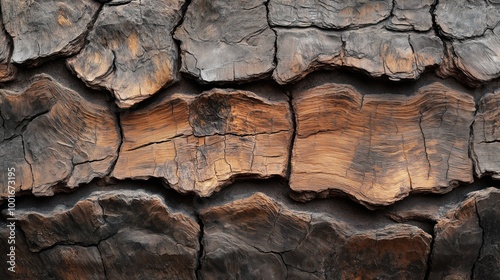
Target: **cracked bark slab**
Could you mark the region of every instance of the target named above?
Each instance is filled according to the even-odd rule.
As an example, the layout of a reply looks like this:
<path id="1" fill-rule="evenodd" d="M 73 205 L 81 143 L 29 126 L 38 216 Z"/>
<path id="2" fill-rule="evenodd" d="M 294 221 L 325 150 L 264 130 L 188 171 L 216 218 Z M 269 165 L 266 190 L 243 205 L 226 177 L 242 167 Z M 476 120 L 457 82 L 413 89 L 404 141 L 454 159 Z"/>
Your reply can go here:
<path id="1" fill-rule="evenodd" d="M 4 27 L 3 23 L 0 19 L 0 83 L 12 80 L 14 79 L 17 72 L 16 66 L 11 65 L 10 60 L 12 49 L 12 45 L 10 39 L 7 34 Z"/>
<path id="2" fill-rule="evenodd" d="M 79 54 L 67 60 L 68 67 L 90 87 L 108 89 L 116 98 L 116 103 L 123 108 L 127 108 L 153 95 L 163 87 L 178 80 L 178 49 L 173 40 L 171 33 L 182 17 L 182 8 L 184 0 L 167 1 L 135 0 L 122 5 L 105 5 L 88 37 L 89 42 Z"/>
<path id="3" fill-rule="evenodd" d="M 31 252 L 38 253 L 51 274 L 59 279 L 69 279 L 68 273 L 75 275 L 96 276 L 91 279 L 117 279 L 130 278 L 139 279 L 145 275 L 159 279 L 194 279 L 197 262 L 199 226 L 193 216 L 171 209 L 161 197 L 144 190 L 123 190 L 95 191 L 73 202 L 51 203 L 43 207 L 21 207 L 16 210 L 18 225 L 23 231 Z M 66 264 L 69 269 L 60 271 L 60 263 Z"/>
<path id="4" fill-rule="evenodd" d="M 365 0 L 343 1 L 334 1 L 316 0 L 312 1 L 304 0 L 295 1 L 291 0 L 270 0 L 268 4 L 269 8 L 269 18 L 270 22 L 273 26 L 294 27 L 303 27 L 316 26 L 321 28 L 336 29 L 353 28 L 377 23 L 382 21 L 390 16 L 393 3 L 393 1 L 387 0 L 363 1 Z"/>
<path id="5" fill-rule="evenodd" d="M 96 16 L 100 6 L 96 1 L 88 0 L 76 0 L 69 3 L 67 1 L 55 0 L 30 1 L 26 0 L 19 1 L 1 0 L 2 14 L 3 22 L 7 31 L 13 39 L 13 51 L 11 59 L 12 63 L 27 63 L 32 65 L 36 65 L 54 56 L 68 56 L 76 53 L 83 47 L 85 36 L 92 25 L 93 21 Z"/>
<path id="6" fill-rule="evenodd" d="M 500 3 L 494 3 L 494 1 L 480 1 L 458 0 L 440 0 L 434 12 L 436 23 L 441 33 L 448 38 L 459 39 L 464 39 L 474 37 L 482 36 L 486 30 L 494 28 L 500 21 Z"/>
<path id="7" fill-rule="evenodd" d="M 388 29 L 400 31 L 408 31 L 412 30 L 419 31 L 426 31 L 430 30 L 433 26 L 432 16 L 431 11 L 432 6 L 436 0 L 413 1 L 411 0 L 395 0 L 394 5 L 390 19 L 386 25 Z"/>
<path id="8" fill-rule="evenodd" d="M 175 32 L 175 38 L 181 41 L 182 72 L 189 74 L 202 82 L 229 82 L 248 81 L 266 76 L 274 69 L 275 35 L 268 25 L 265 1 L 261 0 L 249 0 L 241 2 L 217 0 L 213 1 L 201 0 L 193 0 L 188 8 L 182 24 Z"/>
<path id="9" fill-rule="evenodd" d="M 344 193 L 363 204 L 387 205 L 404 198 L 412 192 L 444 193 L 456 186 L 458 182 L 473 182 L 472 163 L 468 156 L 469 129 L 474 117 L 475 105 L 472 97 L 436 83 L 420 89 L 418 93 L 412 96 L 382 95 L 360 95 L 353 87 L 345 85 L 327 84 L 300 92 L 294 96 L 293 103 L 296 114 L 297 129 L 295 143 L 293 149 L 290 188 L 298 193 L 296 197 L 304 201 L 318 195 Z"/>
<path id="10" fill-rule="evenodd" d="M 487 175 L 492 175 L 495 179 L 500 179 L 500 109 L 500 94 L 486 94 L 479 102 L 478 112 L 475 119 L 473 127 L 473 133 L 471 151 L 476 173 L 480 177 Z"/>
<path id="11" fill-rule="evenodd" d="M 281 279 L 297 277 L 304 279 L 354 279 L 367 275 L 369 279 L 383 278 L 388 279 L 409 278 L 422 279 L 425 274 L 426 263 L 430 248 L 431 237 L 420 229 L 409 225 L 390 225 L 381 227 L 375 230 L 358 230 L 332 216 L 289 209 L 286 205 L 279 203 L 262 193 L 256 193 L 249 197 L 235 200 L 233 202 L 209 207 L 201 211 L 200 217 L 204 225 L 203 246 L 204 250 L 201 260 L 201 274 L 204 279 L 219 279 L 224 275 L 238 276 L 244 279 Z"/>
<path id="12" fill-rule="evenodd" d="M 449 60 L 450 61 L 449 65 L 442 65 L 446 69 L 442 71 L 446 76 L 447 72 L 453 76 L 456 68 L 465 75 L 464 81 L 473 86 L 477 86 L 483 82 L 485 82 L 500 77 L 500 67 L 498 63 L 500 59 L 500 36 L 500 27 L 485 32 L 484 36 L 473 39 L 461 40 L 453 41 Z"/>
<path id="13" fill-rule="evenodd" d="M 0 128 L 0 153 L 10 160 L 1 161 L 2 168 L 14 167 L 16 171 L 16 186 L 16 191 L 30 191 L 36 195 L 53 195 L 59 184 L 65 184 L 70 188 L 76 187 L 80 184 L 90 182 L 93 178 L 103 176 L 109 173 L 112 165 L 116 159 L 120 139 L 115 114 L 106 106 L 88 101 L 77 93 L 60 85 L 49 77 L 41 75 L 36 77 L 31 85 L 23 93 L 17 93 L 5 90 L 0 90 L 0 114 L 4 124 Z M 7 185 L 2 185 L 1 196 L 6 197 L 8 192 Z M 0 174 L 0 180 L 7 181 L 7 173 Z"/>
<path id="14" fill-rule="evenodd" d="M 388 31 L 379 27 L 369 27 L 351 31 L 330 31 L 311 28 L 303 29 L 287 29 L 277 28 L 277 66 L 272 76 L 280 85 L 296 81 L 302 78 L 312 71 L 322 68 L 331 68 L 341 66 L 345 66 L 365 72 L 371 76 L 376 77 L 387 76 L 390 80 L 416 79 L 428 68 L 440 64 L 443 57 L 443 45 L 440 39 L 431 32 L 425 33 L 400 33 Z"/>
<path id="15" fill-rule="evenodd" d="M 500 275 L 498 270 L 500 259 L 498 235 L 500 231 L 498 224 L 500 209 L 498 202 L 500 198 L 500 191 L 493 187 L 470 194 L 468 199 L 459 204 L 448 212 L 447 216 L 439 221 L 435 227 L 435 239 L 431 259 L 431 267 L 429 279 L 497 279 Z"/>
<path id="16" fill-rule="evenodd" d="M 248 91 L 224 89 L 214 89 L 197 96 L 177 93 L 167 95 L 160 101 L 129 113 L 122 114 L 121 121 L 123 132 L 123 142 L 117 163 L 111 175 L 119 179 L 131 178 L 135 179 L 155 177 L 161 178 L 173 188 L 182 193 L 195 193 L 201 196 L 210 196 L 213 192 L 234 181 L 237 177 L 268 178 L 272 176 L 280 176 L 285 177 L 293 127 L 289 105 L 284 95 L 276 100 L 269 100 Z"/>

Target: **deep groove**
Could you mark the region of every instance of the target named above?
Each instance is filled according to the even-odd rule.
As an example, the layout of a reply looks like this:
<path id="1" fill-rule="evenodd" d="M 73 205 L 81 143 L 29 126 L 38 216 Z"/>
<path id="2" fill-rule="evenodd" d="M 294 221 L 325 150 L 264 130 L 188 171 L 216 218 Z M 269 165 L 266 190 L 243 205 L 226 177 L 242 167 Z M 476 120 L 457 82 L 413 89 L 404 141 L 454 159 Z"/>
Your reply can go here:
<path id="1" fill-rule="evenodd" d="M 429 254 L 427 260 L 427 267 L 424 280 L 429 280 L 430 274 L 431 274 L 432 262 L 432 258 L 434 246 L 436 236 L 435 233 L 435 223 L 431 234 L 432 239 L 431 240 Z"/>
<path id="2" fill-rule="evenodd" d="M 479 213 L 477 202 L 477 197 L 474 201 L 475 212 L 477 216 L 478 221 L 478 225 L 481 230 L 481 236 L 482 240 L 481 245 L 478 251 L 478 255 L 471 269 L 471 279 L 476 279 L 474 276 L 476 268 L 476 266 L 479 261 L 481 257 L 481 254 L 483 250 L 485 239 L 485 231 L 482 225 L 481 221 L 481 217 Z"/>
<path id="3" fill-rule="evenodd" d="M 117 125 L 119 136 L 120 141 L 116 151 L 116 158 L 111 164 L 107 176 L 110 176 L 114 170 L 115 167 L 118 161 L 123 143 L 124 141 L 124 137 L 123 128 L 121 122 L 121 114 L 119 110 L 118 109 L 115 113 Z"/>
<path id="4" fill-rule="evenodd" d="M 278 66 L 278 56 L 277 58 L 278 50 L 278 46 L 277 39 L 278 41 L 278 36 L 277 32 L 273 27 L 270 20 L 269 3 L 270 0 L 266 0 L 268 1 L 265 1 L 264 5 L 266 9 L 266 17 L 268 25 L 271 31 L 275 34 L 274 47 L 274 57 L 273 61 L 274 67 L 275 68 Z M 274 69 L 272 70 L 273 72 L 274 70 Z"/>
<path id="5" fill-rule="evenodd" d="M 295 144 L 295 139 L 297 136 L 298 131 L 297 130 L 297 123 L 295 111 L 293 104 L 293 95 L 289 93 L 289 103 L 291 116 L 290 117 L 292 121 L 292 130 L 293 128 L 292 135 L 290 140 L 290 144 L 289 151 L 287 165 L 286 177 L 288 181 L 289 182 L 290 182 L 292 169 L 293 149 Z"/>
<path id="6" fill-rule="evenodd" d="M 198 210 L 196 213 L 196 219 L 200 227 L 200 231 L 198 239 L 199 245 L 199 249 L 197 257 L 197 266 L 195 272 L 196 278 L 199 280 L 203 279 L 201 272 L 203 267 L 202 266 L 203 264 L 202 259 L 204 255 L 204 247 L 203 243 L 204 233 L 204 224 L 199 212 Z"/>

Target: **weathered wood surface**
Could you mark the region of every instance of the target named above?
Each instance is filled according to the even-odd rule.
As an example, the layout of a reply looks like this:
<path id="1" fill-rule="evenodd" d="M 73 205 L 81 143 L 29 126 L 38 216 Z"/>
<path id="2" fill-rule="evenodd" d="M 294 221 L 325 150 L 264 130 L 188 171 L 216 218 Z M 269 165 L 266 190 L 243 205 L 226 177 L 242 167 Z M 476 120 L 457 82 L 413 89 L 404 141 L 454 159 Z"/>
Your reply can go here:
<path id="1" fill-rule="evenodd" d="M 471 140 L 471 149 L 472 157 L 474 161 L 476 174 L 480 177 L 486 175 L 490 175 L 500 180 L 500 94 L 486 94 L 479 102 L 478 110 L 473 127 L 473 136 Z"/>
<path id="2" fill-rule="evenodd" d="M 411 30 L 420 31 L 427 31 L 433 28 L 432 13 L 431 15 L 432 6 L 436 0 L 425 0 L 421 1 L 405 0 L 395 0 L 391 16 L 389 21 L 386 25 L 388 29 L 400 31 L 407 31 Z"/>
<path id="3" fill-rule="evenodd" d="M 357 229 L 337 217 L 293 210 L 261 193 L 257 193 L 252 196 L 217 206 L 208 207 L 201 212 L 201 219 L 204 225 L 203 243 L 204 253 L 201 259 L 201 274 L 204 279 L 214 279 L 221 275 L 240 275 L 246 279 L 332 279 L 338 277 L 342 279 L 375 279 L 379 277 L 390 279 L 420 279 L 424 277 L 427 258 L 430 251 L 431 236 L 419 228 L 408 225 L 393 225 L 381 226 L 374 229 Z"/>
<path id="4" fill-rule="evenodd" d="M 202 82 L 234 82 L 251 80 L 269 75 L 274 68 L 275 35 L 268 25 L 265 1 L 261 0 L 232 1 L 212 0 L 193 0 L 188 8 L 183 22 L 175 32 L 175 38 L 181 41 L 182 72 L 189 74 Z"/>
<path id="5" fill-rule="evenodd" d="M 436 83 L 421 89 L 414 96 L 374 95 L 361 95 L 350 86 L 333 84 L 328 84 L 300 92 L 294 95 L 293 104 L 296 114 L 297 129 L 291 165 L 290 187 L 303 199 L 313 196 L 337 192 L 345 193 L 364 204 L 386 205 L 404 198 L 411 192 L 423 192 L 442 193 L 448 191 L 460 182 L 473 182 L 472 161 L 468 158 L 470 129 L 475 111 L 475 105 L 471 96 L 451 89 Z"/>
<path id="6" fill-rule="evenodd" d="M 146 178 L 155 177 L 162 178 L 172 187 L 181 193 L 192 192 L 202 196 L 208 196 L 239 177 L 268 178 L 272 176 L 285 176 L 287 168 L 293 128 L 290 108 L 285 95 L 282 100 L 271 101 L 248 91 L 213 89 L 198 96 L 183 94 L 165 95 L 161 101 L 138 110 L 122 114 L 121 121 L 123 132 L 123 143 L 117 163 L 112 175 L 118 179 L 133 178 Z"/>
<path id="7" fill-rule="evenodd" d="M 330 29 L 341 29 L 358 27 L 378 23 L 389 17 L 393 5 L 393 1 L 387 0 L 363 1 L 365 0 L 343 1 L 332 1 L 316 0 L 312 1 L 302 0 L 297 1 L 291 0 L 269 0 L 269 19 L 272 25 L 276 26 L 293 27 L 306 27 L 313 26 Z"/>
<path id="8" fill-rule="evenodd" d="M 285 84 L 299 80 L 309 73 L 318 69 L 344 66 L 362 71 L 374 77 L 387 76 L 390 80 L 416 79 L 428 68 L 440 64 L 443 56 L 443 45 L 440 39 L 431 32 L 423 33 L 403 33 L 387 31 L 381 26 L 376 27 L 368 27 L 350 31 L 332 31 L 309 28 L 305 29 L 276 29 L 278 37 L 277 59 L 278 63 L 273 75 L 274 79 L 281 84 Z"/>
<path id="9" fill-rule="evenodd" d="M 500 279 L 500 250 L 499 252 L 500 242 L 498 238 L 500 231 L 499 219 L 500 215 L 500 190 L 492 187 L 484 190 L 472 193 L 468 198 L 449 211 L 434 227 L 435 238 L 431 260 L 431 267 L 429 279 L 442 279 L 447 277 L 451 279 Z M 451 263 L 449 259 L 455 259 Z"/>
<path id="10" fill-rule="evenodd" d="M 2 157 L 0 164 L 2 170 L 12 167 L 16 168 L 16 192 L 29 191 L 36 195 L 52 195 L 55 188 L 62 187 L 74 188 L 83 183 L 88 183 L 94 178 L 107 175 L 116 159 L 120 138 L 115 114 L 104 105 L 88 101 L 77 93 L 60 85 L 47 76 L 38 76 L 30 86 L 22 93 L 17 93 L 5 90 L 0 90 L 0 112 L 2 123 L 0 130 L 0 153 Z M 0 172 L 0 181 L 7 182 L 8 174 L 5 172 Z M 7 197 L 7 185 L 2 183 L 1 196 Z"/>
<path id="11" fill-rule="evenodd" d="M 452 51 L 448 53 L 450 64 L 443 64 L 441 67 L 446 69 L 437 72 L 445 76 L 457 76 L 453 71 L 458 71 L 467 77 L 461 81 L 468 83 L 473 86 L 477 86 L 482 82 L 491 80 L 500 77 L 500 67 L 498 64 L 500 48 L 500 40 L 498 36 L 500 30 L 497 25 L 500 21 L 500 4 L 496 1 L 468 1 L 464 0 L 454 1 L 447 0 L 439 2 L 434 13 L 437 26 L 442 36 L 451 40 L 450 46 Z"/>
<path id="12" fill-rule="evenodd" d="M 82 51 L 74 57 L 68 59 L 68 67 L 90 87 L 107 89 L 113 93 L 119 106 L 127 108 L 149 97 L 165 86 L 178 80 L 178 49 L 172 38 L 171 34 L 181 18 L 181 10 L 185 0 L 166 1 L 142 0 L 134 0 L 122 5 L 105 5 L 88 37 L 88 43 Z"/>
<path id="13" fill-rule="evenodd" d="M 14 47 L 11 60 L 15 63 L 26 63 L 35 65 L 48 59 L 55 56 L 66 56 L 75 54 L 83 47 L 85 37 L 97 14 L 100 4 L 92 0 L 76 0 L 71 2 L 59 0 L 47 0 L 35 1 L 23 0 L 19 1 L 1 0 L 2 17 L 5 28 L 12 38 Z"/>
<path id="14" fill-rule="evenodd" d="M 195 279 L 196 259 L 199 248 L 198 238 L 200 227 L 194 218 L 168 206 L 163 198 L 144 190 L 106 190 L 94 192 L 73 203 L 69 202 L 65 205 L 52 205 L 43 209 L 21 209 L 17 212 L 20 226 L 26 237 L 28 245 L 32 252 L 39 252 L 40 258 L 47 266 L 47 272 L 59 279 L 71 279 L 75 276 L 96 279 L 140 279 L 146 275 L 154 279 Z M 60 269 L 63 264 L 68 269 Z"/>

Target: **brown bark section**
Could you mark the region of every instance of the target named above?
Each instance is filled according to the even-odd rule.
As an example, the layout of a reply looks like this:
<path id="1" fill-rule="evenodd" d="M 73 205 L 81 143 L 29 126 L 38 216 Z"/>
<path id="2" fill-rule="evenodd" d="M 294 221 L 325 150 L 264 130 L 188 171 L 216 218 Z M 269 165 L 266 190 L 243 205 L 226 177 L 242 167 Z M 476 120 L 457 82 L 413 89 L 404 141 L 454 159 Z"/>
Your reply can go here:
<path id="1" fill-rule="evenodd" d="M 122 114 L 121 121 L 123 132 L 123 143 L 117 163 L 112 175 L 118 179 L 155 177 L 162 178 L 173 188 L 182 193 L 192 192 L 202 196 L 208 196 L 239 177 L 266 178 L 273 176 L 286 176 L 293 127 L 289 105 L 285 99 L 272 101 L 248 91 L 215 89 L 197 96 L 184 94 L 174 94 L 164 97 L 161 101 L 129 113 Z"/>
<path id="2" fill-rule="evenodd" d="M 5 90 L 0 90 L 0 114 L 4 124 L 0 128 L 0 153 L 2 157 L 0 164 L 3 171 L 13 166 L 16 170 L 16 192 L 29 191 L 36 195 L 52 195 L 57 187 L 68 188 L 73 188 L 82 183 L 89 183 L 93 178 L 106 176 L 111 170 L 112 165 L 116 159 L 120 138 L 115 115 L 107 106 L 88 101 L 77 93 L 60 85 L 47 76 L 37 76 L 31 85 L 23 93 L 17 93 Z M 6 198 L 8 190 L 6 184 L 2 184 L 1 196 Z M 0 178 L 1 182 L 7 182 L 8 173 L 0 172 Z"/>
<path id="3" fill-rule="evenodd" d="M 475 166 L 476 174 L 480 177 L 487 175 L 491 175 L 495 178 L 500 179 L 500 100 L 500 94 L 486 94 L 479 102 L 478 112 L 473 127 L 473 136 L 471 140 L 471 150 Z"/>
<path id="4" fill-rule="evenodd" d="M 24 63 L 36 65 L 54 56 L 66 56 L 76 54 L 84 45 L 84 40 L 88 30 L 92 25 L 100 6 L 98 2 L 91 0 L 75 0 L 70 2 L 57 0 L 25 1 L 16 1 L 2 0 L 1 3 L 3 21 L 5 28 L 12 38 L 14 47 L 11 60 L 15 63 Z"/>
<path id="5" fill-rule="evenodd" d="M 199 226 L 193 217 L 167 205 L 164 199 L 154 193 L 143 190 L 122 190 L 118 191 L 114 190 L 95 191 L 75 201 L 66 201 L 65 205 L 55 204 L 36 210 L 25 208 L 18 211 L 18 225 L 26 235 L 27 244 L 19 243 L 20 250 L 26 250 L 25 257 L 35 267 L 42 261 L 46 267 L 46 272 L 57 279 L 81 279 L 82 277 L 92 279 L 139 279 L 145 276 L 155 279 L 194 279 L 197 262 Z M 16 277 L 30 276 L 23 268 Z M 39 255 L 40 261 L 33 257 Z M 32 252 L 27 251 L 26 244 Z M 18 239 L 23 238 L 19 234 Z"/>
<path id="6" fill-rule="evenodd" d="M 442 193 L 448 191 L 460 182 L 473 182 L 472 161 L 468 158 L 469 129 L 474 117 L 475 105 L 471 96 L 451 89 L 439 84 L 433 84 L 419 90 L 418 94 L 411 96 L 371 95 L 363 96 L 349 86 L 333 84 L 327 84 L 298 93 L 294 96 L 293 103 L 296 114 L 297 128 L 295 144 L 293 150 L 290 186 L 295 192 L 305 192 L 304 199 L 310 194 L 329 192 L 341 192 L 353 197 L 364 204 L 383 205 L 390 204 L 405 197 L 411 192 L 423 192 Z"/>
<path id="7" fill-rule="evenodd" d="M 218 206 L 209 207 L 200 213 L 204 224 L 204 253 L 202 258 L 201 275 L 203 279 L 216 279 L 221 275 L 244 275 L 249 278 L 258 279 L 293 279 L 306 277 L 310 279 L 420 279 L 424 278 L 427 256 L 429 254 L 431 237 L 419 228 L 407 225 L 380 226 L 375 230 L 362 230 L 356 229 L 332 216 L 292 210 L 262 193 L 257 193 L 251 196 Z"/>
<path id="8" fill-rule="evenodd" d="M 181 9 L 184 4 L 184 0 L 169 1 L 135 0 L 123 5 L 105 5 L 101 11 L 88 37 L 89 42 L 79 54 L 66 60 L 68 67 L 90 87 L 108 89 L 116 98 L 116 102 L 120 107 L 128 108 L 158 92 L 162 87 L 175 82 L 179 79 L 178 74 L 179 67 L 177 46 L 174 42 L 171 34 L 174 28 L 181 18 Z"/>

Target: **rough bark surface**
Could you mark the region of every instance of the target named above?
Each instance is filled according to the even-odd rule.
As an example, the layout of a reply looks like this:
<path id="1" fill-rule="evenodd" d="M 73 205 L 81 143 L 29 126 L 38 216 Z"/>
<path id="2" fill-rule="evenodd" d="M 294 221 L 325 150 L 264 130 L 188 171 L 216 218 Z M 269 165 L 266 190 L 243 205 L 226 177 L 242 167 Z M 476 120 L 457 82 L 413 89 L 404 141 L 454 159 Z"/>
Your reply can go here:
<path id="1" fill-rule="evenodd" d="M 479 177 L 489 174 L 495 178 L 500 179 L 500 109 L 500 94 L 486 94 L 479 102 L 479 107 L 473 127 L 473 132 L 471 152 L 472 152 L 476 173 Z"/>
<path id="2" fill-rule="evenodd" d="M 348 27 L 358 27 L 377 23 L 389 17 L 393 5 L 393 1 L 387 0 L 363 1 L 364 0 L 344 1 L 331 1 L 317 0 L 311 1 L 301 0 L 297 1 L 285 0 L 269 0 L 269 17 L 271 24 L 275 26 L 294 27 L 303 27 L 316 26 L 321 28 L 336 29 L 344 29 Z"/>
<path id="3" fill-rule="evenodd" d="M 421 89 L 417 94 L 410 97 L 382 95 L 361 95 L 350 86 L 329 84 L 294 94 L 293 103 L 296 115 L 297 128 L 295 144 L 293 150 L 290 184 L 291 189 L 297 192 L 304 192 L 303 199 L 316 193 L 340 191 L 363 203 L 378 205 L 387 205 L 405 197 L 411 192 L 447 192 L 459 182 L 473 182 L 472 163 L 468 156 L 469 128 L 473 120 L 475 109 L 472 97 L 439 84 L 434 84 Z"/>
<path id="4" fill-rule="evenodd" d="M 75 54 L 83 47 L 85 36 L 89 27 L 91 26 L 100 6 L 96 1 L 90 0 L 77 0 L 70 3 L 66 1 L 54 0 L 31 1 L 27 0 L 15 1 L 4 0 L 0 1 L 2 9 L 2 17 L 5 28 L 13 40 L 13 51 L 11 60 L 15 63 L 27 63 L 35 65 L 51 57 L 58 56 L 66 56 Z"/>
<path id="5" fill-rule="evenodd" d="M 403 31 L 415 30 L 416 31 L 427 31 L 433 28 L 433 24 L 431 11 L 432 7 L 436 0 L 413 1 L 411 0 L 395 0 L 392 12 L 391 18 L 387 24 L 387 28 L 392 30 Z"/>
<path id="6" fill-rule="evenodd" d="M 500 0 L 334 0 L 73 0 L 0 0 L 0 275 L 0 279 L 390 279 L 500 279 Z"/>
<path id="7" fill-rule="evenodd" d="M 227 1 L 217 0 L 213 1 L 203 0 L 193 0 L 188 8 L 182 24 L 175 33 L 175 38 L 181 41 L 182 67 L 183 72 L 193 76 L 203 82 L 234 82 L 250 80 L 268 75 L 274 69 L 275 35 L 268 25 L 265 2 L 263 0 Z"/>
<path id="8" fill-rule="evenodd" d="M 17 173 L 16 192 L 28 191 L 38 196 L 53 195 L 56 188 L 73 188 L 82 183 L 89 183 L 93 178 L 106 176 L 111 170 L 113 164 L 116 159 L 120 138 L 115 115 L 107 106 L 88 101 L 74 91 L 62 86 L 47 76 L 37 76 L 29 87 L 21 93 L 12 92 L 7 90 L 0 90 L 0 114 L 4 124 L 0 128 L 0 153 L 3 159 L 0 163 L 1 169 L 6 170 L 10 167 L 14 167 Z M 8 192 L 7 185 L 2 183 L 1 196 L 6 197 Z M 7 182 L 8 177 L 6 172 L 1 172 L 0 177 L 1 182 Z"/>
<path id="9" fill-rule="evenodd" d="M 204 279 L 217 279 L 219 275 L 229 275 L 243 279 L 299 279 L 306 276 L 315 279 L 355 279 L 359 278 L 374 279 L 378 278 L 393 279 L 420 279 L 424 277 L 427 257 L 430 251 L 431 236 L 420 229 L 410 225 L 387 226 L 372 230 L 356 230 L 346 223 L 332 216 L 291 210 L 262 193 L 257 193 L 249 197 L 219 206 L 210 207 L 200 212 L 204 226 L 203 253 L 200 276 Z M 383 259 L 385 263 L 376 263 Z M 392 248 L 399 248 L 395 252 Z"/>
<path id="10" fill-rule="evenodd" d="M 284 84 L 299 80 L 311 72 L 321 68 L 330 68 L 345 66 L 363 71 L 374 77 L 387 76 L 390 80 L 415 79 L 428 67 L 441 64 L 443 54 L 443 45 L 439 38 L 430 32 L 424 33 L 397 33 L 384 30 L 382 26 L 369 27 L 351 31 L 331 31 L 312 28 L 302 29 L 276 29 L 278 36 L 278 41 L 277 57 L 278 63 L 273 75 L 274 79 L 280 84 Z"/>
<path id="11" fill-rule="evenodd" d="M 116 99 L 117 104 L 121 107 L 127 108 L 153 95 L 163 87 L 178 80 L 178 51 L 171 35 L 174 28 L 181 19 L 181 9 L 184 4 L 184 0 L 169 1 L 136 0 L 117 6 L 112 3 L 104 6 L 88 37 L 89 42 L 81 52 L 74 57 L 68 59 L 68 67 L 89 86 L 99 88 L 105 88 L 112 92 Z"/>
<path id="12" fill-rule="evenodd" d="M 293 127 L 289 105 L 284 95 L 280 100 L 269 100 L 249 91 L 214 89 L 198 96 L 183 94 L 166 95 L 162 100 L 132 113 L 122 114 L 121 123 L 123 130 L 123 143 L 117 163 L 112 175 L 118 179 L 160 177 L 173 188 L 183 193 L 192 192 L 202 196 L 208 196 L 239 177 L 268 178 L 272 176 L 286 176 Z M 145 158 L 144 154 L 152 155 Z"/>
<path id="13" fill-rule="evenodd" d="M 499 279 L 500 251 L 498 250 L 500 243 L 497 237 L 500 230 L 498 223 L 500 208 L 497 203 L 500 198 L 500 191 L 494 188 L 490 188 L 485 190 L 472 193 L 470 197 L 449 211 L 435 226 L 435 238 L 431 260 L 432 265 L 429 279 L 486 279 Z M 455 256 L 462 256 L 453 262 L 448 261 Z"/>
<path id="14" fill-rule="evenodd" d="M 32 257 L 34 265 L 38 265 L 41 260 L 46 267 L 50 279 L 78 279 L 83 276 L 92 279 L 140 279 L 146 276 L 155 279 L 195 279 L 195 271 L 197 264 L 199 226 L 194 217 L 169 207 L 163 198 L 153 193 L 143 190 L 122 189 L 95 191 L 76 201 L 67 202 L 63 205 L 57 204 L 48 207 L 35 209 L 28 207 L 18 210 L 19 226 L 25 234 L 27 243 L 18 246 L 29 246 L 28 257 Z M 34 258 L 39 251 L 40 260 Z M 61 264 L 68 268 L 61 270 Z M 21 272 L 20 279 L 25 279 Z"/>

